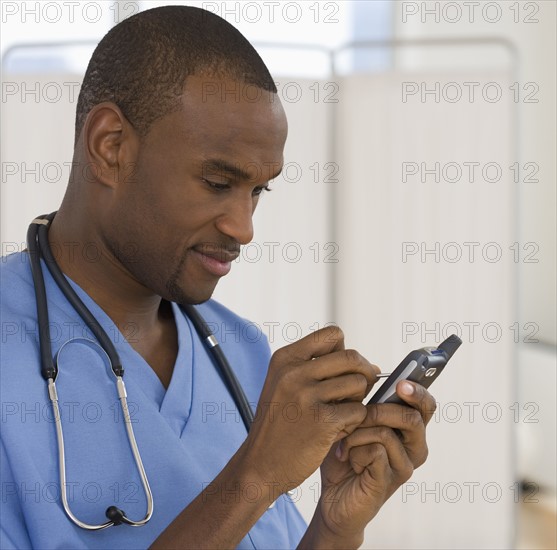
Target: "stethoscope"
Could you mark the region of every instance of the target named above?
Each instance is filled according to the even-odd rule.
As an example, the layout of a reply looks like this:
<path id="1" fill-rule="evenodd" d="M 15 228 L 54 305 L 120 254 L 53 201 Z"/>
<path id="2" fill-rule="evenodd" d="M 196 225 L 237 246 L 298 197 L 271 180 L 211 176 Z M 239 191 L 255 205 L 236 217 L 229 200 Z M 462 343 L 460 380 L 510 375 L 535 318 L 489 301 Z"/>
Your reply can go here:
<path id="1" fill-rule="evenodd" d="M 124 523 L 136 527 L 145 525 L 151 518 L 154 506 L 152 493 L 137 445 L 128 408 L 126 388 L 123 379 L 124 371 L 118 354 L 112 342 L 104 330 L 70 285 L 57 264 L 51 250 L 48 239 L 49 225 L 56 213 L 35 218 L 28 229 L 27 240 L 32 274 L 36 296 L 42 377 L 47 381 L 48 393 L 52 405 L 56 428 L 61 496 L 63 507 L 70 520 L 83 529 L 92 530 L 99 530 Z M 147 510 L 144 518 L 139 521 L 132 520 L 126 516 L 125 512 L 115 506 L 110 506 L 106 511 L 107 523 L 93 525 L 82 522 L 71 512 L 66 493 L 66 472 L 63 433 L 55 381 L 58 374 L 60 350 L 54 360 L 52 355 L 48 308 L 44 279 L 40 261 L 42 257 L 54 280 L 67 300 L 84 321 L 97 340 L 107 357 L 116 380 L 116 386 L 129 442 L 147 500 Z M 223 380 L 234 400 L 247 430 L 249 430 L 253 421 L 253 413 L 246 396 L 215 337 L 198 311 L 192 305 L 182 305 L 183 309 L 208 349 Z"/>

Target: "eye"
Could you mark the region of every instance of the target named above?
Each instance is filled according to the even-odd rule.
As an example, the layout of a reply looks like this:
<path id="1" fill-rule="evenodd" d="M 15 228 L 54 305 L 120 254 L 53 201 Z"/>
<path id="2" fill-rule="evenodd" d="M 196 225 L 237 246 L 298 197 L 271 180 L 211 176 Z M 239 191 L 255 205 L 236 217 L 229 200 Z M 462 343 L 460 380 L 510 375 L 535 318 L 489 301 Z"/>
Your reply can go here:
<path id="1" fill-rule="evenodd" d="M 230 184 L 224 183 L 219 183 L 213 182 L 202 177 L 202 181 L 207 185 L 214 190 L 218 192 L 221 192 L 230 189 Z"/>
<path id="2" fill-rule="evenodd" d="M 263 191 L 269 192 L 273 190 L 268 186 L 259 186 L 261 187 L 257 187 L 252 191 L 253 196 L 257 196 L 261 195 Z"/>

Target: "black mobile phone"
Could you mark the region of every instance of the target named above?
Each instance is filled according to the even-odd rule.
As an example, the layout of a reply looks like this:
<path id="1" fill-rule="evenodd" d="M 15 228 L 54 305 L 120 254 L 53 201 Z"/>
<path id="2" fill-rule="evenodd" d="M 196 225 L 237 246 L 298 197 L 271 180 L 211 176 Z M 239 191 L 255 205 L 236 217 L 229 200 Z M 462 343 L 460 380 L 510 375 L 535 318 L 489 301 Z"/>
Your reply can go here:
<path id="1" fill-rule="evenodd" d="M 389 403 L 406 404 L 396 395 L 396 385 L 401 380 L 409 380 L 418 383 L 427 389 L 441 373 L 449 360 L 462 343 L 461 339 L 453 334 L 437 347 L 427 347 L 412 351 L 389 376 L 380 387 L 372 396 L 368 403 Z"/>

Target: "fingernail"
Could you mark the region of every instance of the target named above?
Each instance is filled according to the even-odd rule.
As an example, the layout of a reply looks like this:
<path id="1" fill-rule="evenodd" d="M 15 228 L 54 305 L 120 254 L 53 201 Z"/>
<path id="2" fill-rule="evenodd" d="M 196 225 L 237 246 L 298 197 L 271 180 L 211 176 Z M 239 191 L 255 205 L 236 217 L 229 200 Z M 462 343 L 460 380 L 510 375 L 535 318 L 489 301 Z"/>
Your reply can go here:
<path id="1" fill-rule="evenodd" d="M 335 452 L 337 459 L 341 460 L 342 454 L 342 442 L 339 442 L 337 448 Z"/>
<path id="2" fill-rule="evenodd" d="M 407 395 L 412 395 L 413 394 L 415 389 L 413 385 L 407 382 L 404 382 L 403 381 L 401 390 L 402 392 L 403 393 Z"/>

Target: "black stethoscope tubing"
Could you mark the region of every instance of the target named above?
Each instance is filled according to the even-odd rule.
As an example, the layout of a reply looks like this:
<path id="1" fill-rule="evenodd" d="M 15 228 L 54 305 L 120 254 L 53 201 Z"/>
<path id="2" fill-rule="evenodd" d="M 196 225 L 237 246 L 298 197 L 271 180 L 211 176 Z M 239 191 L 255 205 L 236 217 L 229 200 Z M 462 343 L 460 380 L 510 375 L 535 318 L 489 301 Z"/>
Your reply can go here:
<path id="1" fill-rule="evenodd" d="M 55 385 L 58 369 L 52 354 L 47 297 L 41 263 L 42 258 L 55 282 L 65 297 L 91 331 L 108 357 L 113 372 L 117 380 L 119 395 L 124 401 L 123 409 L 127 409 L 125 387 L 123 383 L 124 369 L 118 353 L 110 338 L 71 286 L 60 269 L 52 253 L 48 239 L 48 228 L 56 213 L 36 217 L 30 225 L 27 234 L 27 241 L 32 275 L 36 297 L 41 365 L 41 375 L 47 382 L 53 407 L 57 407 L 57 394 Z M 247 431 L 249 431 L 254 418 L 252 409 L 244 392 L 217 340 L 196 308 L 191 305 L 181 305 L 184 311 L 209 352 L 220 376 L 235 402 Z M 96 530 L 123 523 L 138 526 L 145 524 L 150 519 L 152 512 L 152 497 L 131 426 L 127 426 L 130 443 L 139 469 L 144 479 L 144 485 L 150 501 L 146 517 L 138 522 L 130 521 L 122 511 L 113 506 L 108 509 L 106 514 L 110 521 L 104 524 L 95 526 L 82 523 L 72 514 L 64 494 L 63 499 L 64 509 L 75 524 L 86 529 Z M 61 424 L 57 425 L 59 450 L 61 465 L 61 476 L 65 476 L 63 440 Z"/>
<path id="2" fill-rule="evenodd" d="M 116 376 L 122 376 L 124 372 L 119 356 L 111 340 L 68 282 L 53 256 L 48 239 L 48 226 L 56 214 L 39 216 L 36 220 L 44 220 L 44 223 L 32 223 L 29 228 L 27 239 L 30 255 L 32 272 L 37 298 L 41 360 L 41 372 L 44 379 L 56 378 L 57 370 L 54 364 L 50 341 L 49 319 L 45 286 L 40 261 L 42 257 L 54 280 L 66 298 L 87 325 L 109 357 L 113 371 Z M 248 432 L 253 421 L 253 412 L 248 400 L 221 347 L 198 310 L 193 305 L 181 305 L 184 311 L 208 349 L 220 375 L 237 406 L 245 426 Z"/>

